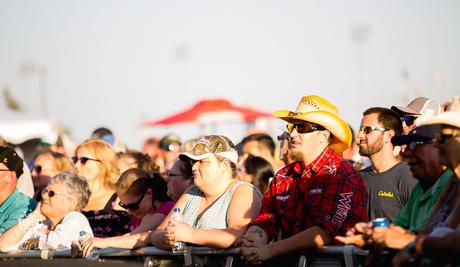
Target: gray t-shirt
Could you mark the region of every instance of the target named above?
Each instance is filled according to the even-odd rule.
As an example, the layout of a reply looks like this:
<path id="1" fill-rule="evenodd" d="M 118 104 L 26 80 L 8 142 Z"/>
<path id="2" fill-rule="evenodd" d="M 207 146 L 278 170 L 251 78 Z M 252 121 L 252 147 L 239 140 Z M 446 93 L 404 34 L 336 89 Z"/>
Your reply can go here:
<path id="1" fill-rule="evenodd" d="M 392 221 L 396 218 L 397 214 L 405 205 L 409 198 L 410 193 L 415 186 L 417 182 L 413 177 L 408 165 L 404 162 L 400 162 L 385 172 L 379 173 L 372 172 L 371 166 L 360 171 L 369 193 L 368 209 L 368 215 L 370 220 L 377 218 L 385 217 Z"/>

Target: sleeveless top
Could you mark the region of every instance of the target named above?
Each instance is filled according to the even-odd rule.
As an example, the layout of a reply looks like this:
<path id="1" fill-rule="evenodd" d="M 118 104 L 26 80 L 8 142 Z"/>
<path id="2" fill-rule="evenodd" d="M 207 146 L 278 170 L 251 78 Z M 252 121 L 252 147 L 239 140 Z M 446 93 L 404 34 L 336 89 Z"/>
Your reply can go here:
<path id="1" fill-rule="evenodd" d="M 111 197 L 102 210 L 98 210 L 82 211 L 82 212 L 87 218 L 93 231 L 94 237 L 102 237 L 100 238 L 118 236 L 131 232 L 133 229 L 131 220 L 131 216 L 125 211 L 120 210 L 116 210 L 113 208 L 115 204 L 114 204 L 117 197 L 116 193 L 111 196 Z"/>
<path id="2" fill-rule="evenodd" d="M 194 228 L 201 229 L 223 229 L 228 228 L 227 212 L 230 203 L 232 199 L 232 196 L 237 187 L 243 184 L 248 184 L 252 186 L 254 191 L 258 192 L 253 185 L 246 182 L 241 181 L 237 181 L 225 192 L 210 206 L 203 212 L 200 218 L 197 218 L 198 215 L 197 212 L 200 205 L 200 202 L 204 196 L 203 192 L 199 188 L 195 186 L 192 188 L 188 194 L 188 199 L 184 207 L 183 214 L 184 221 L 190 225 Z"/>

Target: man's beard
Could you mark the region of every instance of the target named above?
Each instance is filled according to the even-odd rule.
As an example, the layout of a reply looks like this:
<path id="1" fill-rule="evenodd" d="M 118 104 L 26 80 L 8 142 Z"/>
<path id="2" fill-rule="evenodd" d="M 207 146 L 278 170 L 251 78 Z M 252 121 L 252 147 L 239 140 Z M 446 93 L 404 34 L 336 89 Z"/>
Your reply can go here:
<path id="1" fill-rule="evenodd" d="M 382 149 L 383 145 L 383 141 L 381 137 L 380 139 L 376 140 L 373 144 L 368 144 L 367 147 L 359 146 L 359 154 L 362 156 L 370 157 L 372 155 L 378 152 Z"/>
<path id="2" fill-rule="evenodd" d="M 296 161 L 303 161 L 303 157 L 304 155 L 302 150 L 298 149 L 289 149 L 288 154 L 288 156 L 291 160 Z"/>

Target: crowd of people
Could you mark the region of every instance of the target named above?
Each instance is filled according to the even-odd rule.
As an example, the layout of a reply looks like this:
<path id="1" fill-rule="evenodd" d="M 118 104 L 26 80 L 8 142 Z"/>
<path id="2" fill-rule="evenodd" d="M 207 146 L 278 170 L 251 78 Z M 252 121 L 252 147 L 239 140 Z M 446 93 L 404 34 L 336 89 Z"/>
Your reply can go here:
<path id="1" fill-rule="evenodd" d="M 216 248 L 238 247 L 242 261 L 253 265 L 280 266 L 295 266 L 297 258 L 292 253 L 327 245 L 351 244 L 370 250 L 365 263 L 370 266 L 403 266 L 459 264 L 460 259 L 455 256 L 460 249 L 460 97 L 456 96 L 448 104 L 440 105 L 427 97 L 417 97 L 406 106 L 370 107 L 364 111 L 359 128 L 355 132 L 340 116 L 337 106 L 320 96 L 311 95 L 302 97 L 295 110 L 278 110 L 273 115 L 287 123 L 286 129 L 277 136 L 278 143 L 267 133 L 250 134 L 235 145 L 228 137 L 221 135 L 207 135 L 183 142 L 174 134 L 146 139 L 141 151 L 125 149 L 108 128 L 98 128 L 70 154 L 55 144 L 39 145 L 28 163 L 3 139 L 0 148 L 0 252 L 39 249 L 75 249 L 86 257 L 95 248 L 122 248 L 131 249 L 148 246 L 169 250 L 178 242 Z M 184 221 L 172 221 L 172 209 L 180 209 Z M 375 219 L 387 219 L 388 227 L 375 224 Z M 82 231 L 91 237 L 78 241 Z"/>

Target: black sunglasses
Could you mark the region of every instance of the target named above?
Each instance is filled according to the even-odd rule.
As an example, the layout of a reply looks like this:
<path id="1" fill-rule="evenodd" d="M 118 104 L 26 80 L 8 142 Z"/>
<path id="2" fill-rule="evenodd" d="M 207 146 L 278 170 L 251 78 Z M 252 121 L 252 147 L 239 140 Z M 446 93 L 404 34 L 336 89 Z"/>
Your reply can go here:
<path id="1" fill-rule="evenodd" d="M 99 162 L 101 162 L 100 160 L 96 159 L 94 159 L 86 157 L 81 157 L 73 156 L 72 159 L 73 163 L 76 164 L 77 164 L 78 161 L 80 161 L 81 165 L 85 165 L 86 164 L 88 160 Z"/>
<path id="2" fill-rule="evenodd" d="M 35 171 L 38 175 L 42 172 L 42 166 L 40 165 L 36 165 L 33 167 L 33 171 L 34 169 Z"/>
<path id="3" fill-rule="evenodd" d="M 359 131 L 365 133 L 363 134 L 368 134 L 372 132 L 373 131 L 378 131 L 383 132 L 387 130 L 387 129 L 381 127 L 375 126 L 361 126 L 359 129 Z"/>
<path id="4" fill-rule="evenodd" d="M 298 133 L 303 134 L 312 132 L 317 131 L 321 131 L 326 129 L 322 126 L 316 124 L 308 123 L 288 123 L 287 128 L 288 132 L 291 133 L 292 133 L 294 129 L 296 129 Z"/>
<path id="5" fill-rule="evenodd" d="M 460 135 L 460 134 L 448 134 L 438 133 L 435 138 L 436 142 L 440 144 L 445 144 L 448 140 L 449 139 L 453 137 L 459 137 Z"/>
<path id="6" fill-rule="evenodd" d="M 406 123 L 407 126 L 412 126 L 417 118 L 419 116 L 415 115 L 406 115 L 401 117 L 401 121 Z"/>
<path id="7" fill-rule="evenodd" d="M 139 209 L 139 206 L 143 199 L 145 195 L 145 192 L 139 199 L 139 200 L 134 203 L 126 204 L 119 202 L 119 206 L 127 210 L 136 211 Z"/>
<path id="8" fill-rule="evenodd" d="M 44 198 L 46 196 L 49 198 L 51 198 L 55 196 L 56 195 L 63 195 L 65 194 L 56 193 L 55 191 L 46 189 L 43 189 L 41 193 L 42 198 Z"/>

